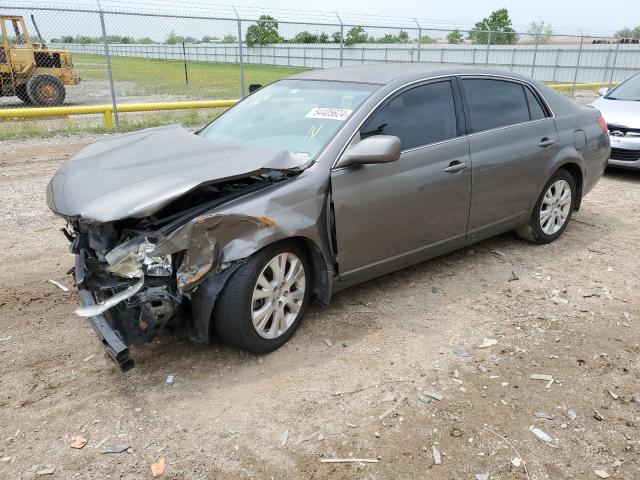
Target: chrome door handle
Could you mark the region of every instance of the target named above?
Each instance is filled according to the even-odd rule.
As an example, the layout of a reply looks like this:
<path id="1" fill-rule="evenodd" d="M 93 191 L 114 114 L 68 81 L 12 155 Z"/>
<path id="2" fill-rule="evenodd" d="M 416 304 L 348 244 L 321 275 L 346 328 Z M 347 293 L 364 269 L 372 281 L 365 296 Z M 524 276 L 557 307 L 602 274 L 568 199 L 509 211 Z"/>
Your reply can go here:
<path id="1" fill-rule="evenodd" d="M 556 140 L 550 139 L 547 137 L 545 137 L 541 139 L 541 140 L 538 144 L 538 146 L 543 148 L 554 144 Z"/>
<path id="2" fill-rule="evenodd" d="M 452 161 L 448 167 L 444 169 L 444 172 L 450 173 L 454 173 L 462 170 L 468 167 L 468 163 L 466 162 Z"/>

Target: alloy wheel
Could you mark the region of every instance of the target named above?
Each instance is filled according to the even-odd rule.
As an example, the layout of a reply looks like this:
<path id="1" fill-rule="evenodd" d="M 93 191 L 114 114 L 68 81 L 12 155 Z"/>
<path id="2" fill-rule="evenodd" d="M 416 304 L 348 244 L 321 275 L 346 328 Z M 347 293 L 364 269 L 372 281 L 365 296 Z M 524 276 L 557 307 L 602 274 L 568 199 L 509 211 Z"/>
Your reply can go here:
<path id="1" fill-rule="evenodd" d="M 282 253 L 277 255 L 264 267 L 259 276 L 254 287 L 251 306 L 252 310 L 252 320 L 255 331 L 262 337 L 268 339 L 275 339 L 285 333 L 295 321 L 302 306 L 305 294 L 305 272 L 303 263 L 297 256 L 291 253 Z"/>
<path id="2" fill-rule="evenodd" d="M 565 224 L 571 211 L 572 199 L 572 195 L 571 188 L 568 182 L 564 180 L 558 180 L 551 185 L 546 192 L 541 203 L 539 216 L 540 226 L 543 232 L 548 235 L 553 235 L 559 231 Z"/>

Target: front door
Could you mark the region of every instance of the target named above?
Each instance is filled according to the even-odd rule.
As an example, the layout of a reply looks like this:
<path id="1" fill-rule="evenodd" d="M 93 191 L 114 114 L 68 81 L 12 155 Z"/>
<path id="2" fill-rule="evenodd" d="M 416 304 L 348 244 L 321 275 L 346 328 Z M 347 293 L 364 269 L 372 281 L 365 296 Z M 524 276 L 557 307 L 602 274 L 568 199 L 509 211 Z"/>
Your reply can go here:
<path id="1" fill-rule="evenodd" d="M 438 253 L 438 248 L 456 241 L 464 241 L 468 219 L 471 190 L 471 164 L 468 141 L 460 125 L 453 84 L 448 78 L 407 88 L 384 103 L 363 125 L 359 133 L 360 138 L 378 134 L 394 135 L 400 138 L 403 152 L 397 162 L 338 168 L 332 172 L 331 181 L 340 279 L 372 277 L 406 266 Z"/>

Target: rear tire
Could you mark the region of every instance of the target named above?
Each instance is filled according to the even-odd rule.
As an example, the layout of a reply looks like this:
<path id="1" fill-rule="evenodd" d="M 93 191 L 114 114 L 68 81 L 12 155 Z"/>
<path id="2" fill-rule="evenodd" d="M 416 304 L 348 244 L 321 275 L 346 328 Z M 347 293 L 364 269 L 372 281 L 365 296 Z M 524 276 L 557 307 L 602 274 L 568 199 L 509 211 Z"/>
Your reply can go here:
<path id="1" fill-rule="evenodd" d="M 26 92 L 32 104 L 38 106 L 49 107 L 61 105 L 64 101 L 66 94 L 64 85 L 60 79 L 50 74 L 39 74 L 30 78 L 26 85 Z"/>
<path id="2" fill-rule="evenodd" d="M 23 102 L 28 105 L 31 105 L 31 101 L 28 96 L 26 88 L 26 84 L 22 84 L 17 86 L 16 85 L 15 93 L 18 98 Z"/>
<path id="3" fill-rule="evenodd" d="M 520 237 L 533 243 L 542 244 L 550 243 L 560 237 L 566 228 L 571 218 L 576 202 L 576 187 L 574 178 L 567 170 L 559 169 L 549 180 L 545 185 L 537 201 L 528 224 L 515 231 Z"/>
<path id="4" fill-rule="evenodd" d="M 282 346 L 293 334 L 299 325 L 310 298 L 311 290 L 311 268 L 304 249 L 294 242 L 284 241 L 267 247 L 257 252 L 229 278 L 216 303 L 213 316 L 214 327 L 221 339 L 229 345 L 258 354 L 268 353 Z"/>

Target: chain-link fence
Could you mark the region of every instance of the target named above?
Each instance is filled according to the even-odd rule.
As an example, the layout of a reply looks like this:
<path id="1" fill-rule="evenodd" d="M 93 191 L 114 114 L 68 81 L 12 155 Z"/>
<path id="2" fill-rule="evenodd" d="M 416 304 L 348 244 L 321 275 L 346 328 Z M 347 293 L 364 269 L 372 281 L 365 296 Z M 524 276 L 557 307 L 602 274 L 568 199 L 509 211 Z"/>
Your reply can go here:
<path id="1" fill-rule="evenodd" d="M 111 1 L 105 9 L 96 4 L 85 5 L 78 3 L 54 6 L 26 1 L 0 2 L 0 14 L 13 17 L 4 19 L 0 49 L 0 107 L 22 107 L 32 105 L 47 105 L 60 99 L 47 100 L 44 86 L 31 78 L 43 74 L 52 75 L 62 81 L 65 94 L 64 105 L 112 104 L 114 108 L 123 104 L 240 98 L 248 93 L 250 85 L 267 83 L 302 70 L 379 63 L 414 62 L 477 65 L 524 74 L 546 82 L 563 83 L 601 82 L 614 83 L 640 71 L 640 44 L 635 41 L 602 37 L 520 33 L 487 29 L 435 29 L 415 19 L 397 27 L 342 20 L 337 13 L 332 21 L 279 21 L 272 16 L 249 17 L 234 10 L 219 16 L 201 11 L 135 11 L 127 4 Z M 186 112 L 130 114 L 116 116 L 116 124 L 121 130 L 178 121 L 188 125 L 200 125 L 218 112 L 191 110 Z M 98 116 L 94 120 L 49 120 L 47 132 L 71 131 L 93 125 L 99 130 L 102 122 Z M 31 129 L 35 121 L 13 121 L 0 123 L 0 139 L 9 137 L 7 123 L 17 132 Z M 15 18 L 25 19 L 16 31 Z"/>

